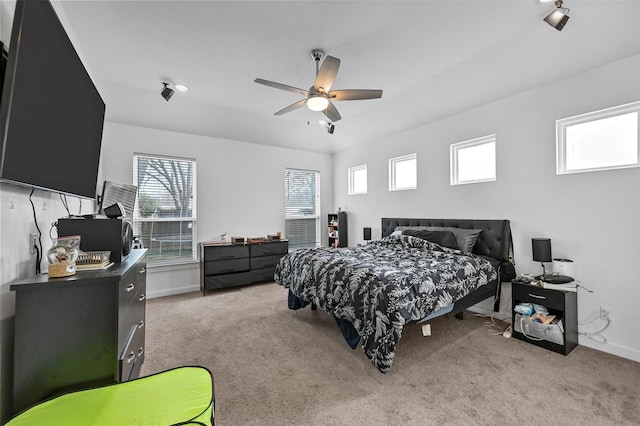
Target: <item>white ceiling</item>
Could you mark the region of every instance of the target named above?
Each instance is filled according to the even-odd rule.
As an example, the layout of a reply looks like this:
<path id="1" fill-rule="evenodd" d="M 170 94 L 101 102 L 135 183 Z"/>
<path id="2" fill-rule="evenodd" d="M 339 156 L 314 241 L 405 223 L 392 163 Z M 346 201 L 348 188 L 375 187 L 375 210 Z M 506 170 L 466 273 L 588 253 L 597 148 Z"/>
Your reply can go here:
<path id="1" fill-rule="evenodd" d="M 640 52 L 640 0 L 565 0 L 565 6 L 571 9 L 569 22 L 561 33 L 541 20 L 555 7 L 539 0 L 351 1 L 72 1 L 54 1 L 57 9 L 106 103 L 108 121 L 320 152 L 335 152 L 363 144 L 505 96 Z M 307 89 L 315 79 L 315 65 L 308 53 L 312 48 L 322 48 L 342 61 L 333 89 L 383 89 L 383 98 L 375 100 L 335 102 L 342 116 L 332 136 L 317 122 L 325 116 L 302 108 L 279 117 L 272 114 L 302 98 L 296 94 L 253 83 L 257 77 Z M 168 103 L 160 95 L 162 81 L 189 85 L 190 92 L 176 93 Z"/>

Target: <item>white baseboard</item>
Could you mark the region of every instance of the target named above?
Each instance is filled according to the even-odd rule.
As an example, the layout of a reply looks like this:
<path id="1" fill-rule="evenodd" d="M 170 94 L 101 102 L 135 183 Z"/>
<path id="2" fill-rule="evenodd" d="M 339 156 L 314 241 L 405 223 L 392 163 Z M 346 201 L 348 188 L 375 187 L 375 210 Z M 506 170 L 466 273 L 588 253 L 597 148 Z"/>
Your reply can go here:
<path id="1" fill-rule="evenodd" d="M 626 347 L 621 346 L 611 343 L 600 343 L 588 338 L 584 336 L 579 335 L 578 340 L 579 345 L 583 346 L 627 359 L 638 362 L 640 362 L 640 352 Z"/>
<path id="2" fill-rule="evenodd" d="M 199 285 L 197 286 L 193 286 L 183 287 L 157 291 L 147 292 L 147 298 L 151 299 L 154 298 L 169 296 L 179 294 L 187 293 L 196 291 L 200 291 Z"/>

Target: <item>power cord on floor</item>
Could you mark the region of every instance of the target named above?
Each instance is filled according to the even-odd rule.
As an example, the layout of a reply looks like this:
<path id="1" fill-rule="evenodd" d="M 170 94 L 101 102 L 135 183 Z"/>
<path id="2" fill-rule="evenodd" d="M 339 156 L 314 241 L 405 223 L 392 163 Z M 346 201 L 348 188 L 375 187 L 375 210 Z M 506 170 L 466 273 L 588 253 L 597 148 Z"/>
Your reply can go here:
<path id="1" fill-rule="evenodd" d="M 488 318 L 489 321 L 483 321 L 483 326 L 490 328 L 487 330 L 488 334 L 495 336 L 501 335 L 507 338 L 511 337 L 512 326 L 508 325 L 505 329 L 500 324 L 496 323 L 495 312 L 491 311 L 488 315 L 485 314 L 473 313 L 474 316 L 478 316 L 484 318 Z"/>
<path id="2" fill-rule="evenodd" d="M 587 322 L 579 323 L 579 325 L 587 325 L 593 323 L 595 320 L 600 319 L 606 321 L 606 324 L 599 330 L 591 332 L 581 331 L 579 329 L 578 334 L 579 334 L 589 338 L 599 343 L 606 343 L 607 341 L 606 337 L 602 336 L 601 333 L 608 328 L 611 322 L 608 313 L 604 312 L 596 316 Z"/>

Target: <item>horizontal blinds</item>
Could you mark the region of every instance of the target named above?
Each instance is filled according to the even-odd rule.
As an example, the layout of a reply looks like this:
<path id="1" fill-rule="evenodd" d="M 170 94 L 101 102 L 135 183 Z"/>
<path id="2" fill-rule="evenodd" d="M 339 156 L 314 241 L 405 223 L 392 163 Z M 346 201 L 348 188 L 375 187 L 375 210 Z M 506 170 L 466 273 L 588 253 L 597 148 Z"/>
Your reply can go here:
<path id="1" fill-rule="evenodd" d="M 287 169 L 285 172 L 285 207 L 286 235 L 291 249 L 306 247 L 311 247 L 319 245 L 320 187 L 320 176 L 318 172 L 311 171 Z"/>
<path id="2" fill-rule="evenodd" d="M 134 212 L 134 231 L 148 250 L 148 260 L 150 265 L 173 264 L 197 259 L 195 235 L 196 213 L 196 161 L 190 159 L 150 156 L 146 155 L 134 155 L 134 179 L 138 187 L 138 195 Z"/>
<path id="3" fill-rule="evenodd" d="M 312 218 L 306 219 L 286 219 L 286 235 L 289 242 L 289 248 L 292 249 L 311 247 L 316 246 L 317 234 L 317 218 Z"/>

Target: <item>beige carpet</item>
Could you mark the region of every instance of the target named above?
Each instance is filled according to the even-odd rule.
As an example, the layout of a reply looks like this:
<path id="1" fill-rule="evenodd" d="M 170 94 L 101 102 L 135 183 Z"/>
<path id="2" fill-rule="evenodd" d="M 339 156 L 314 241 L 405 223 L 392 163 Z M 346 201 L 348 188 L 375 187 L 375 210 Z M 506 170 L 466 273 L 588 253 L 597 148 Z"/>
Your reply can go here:
<path id="1" fill-rule="evenodd" d="M 487 320 L 466 313 L 463 322 L 448 316 L 431 321 L 432 337 L 423 337 L 419 325 L 405 327 L 391 372 L 382 375 L 364 355 L 361 348 L 350 350 L 333 319 L 323 311 L 289 310 L 286 304 L 287 291 L 273 282 L 224 291 L 210 291 L 205 298 L 198 292 L 149 300 L 147 305 L 146 360 L 142 368 L 143 375 L 182 365 L 201 365 L 209 368 L 215 376 L 216 425 L 461 425 L 465 424 L 498 425 L 599 425 L 640 424 L 640 364 L 580 346 L 566 357 L 517 340 L 491 335 L 483 324 Z"/>

